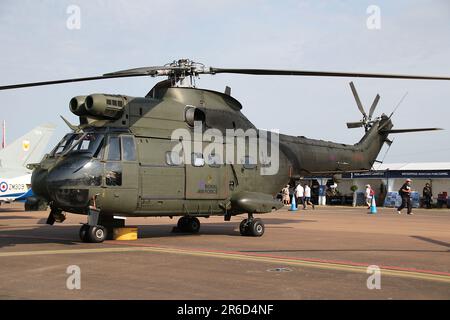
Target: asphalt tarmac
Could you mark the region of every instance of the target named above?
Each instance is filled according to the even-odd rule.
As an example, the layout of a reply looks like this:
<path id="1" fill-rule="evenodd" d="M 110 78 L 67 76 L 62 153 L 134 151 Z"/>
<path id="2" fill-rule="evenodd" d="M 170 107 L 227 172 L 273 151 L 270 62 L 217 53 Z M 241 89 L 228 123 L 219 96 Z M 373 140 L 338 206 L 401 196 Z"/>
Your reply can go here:
<path id="1" fill-rule="evenodd" d="M 87 217 L 68 214 L 66 222 L 52 226 L 44 225 L 49 212 L 24 212 L 22 204 L 3 204 L 0 208 L 0 299 L 269 299 L 450 299 L 450 209 L 433 210 L 415 209 L 413 216 L 396 214 L 393 209 L 378 208 L 378 214 L 369 214 L 365 208 L 327 207 L 291 212 L 286 209 L 260 216 L 266 224 L 265 234 L 260 238 L 240 236 L 238 228 L 243 216 L 234 217 L 227 223 L 220 216 L 201 220 L 202 226 L 199 234 L 172 233 L 177 220 L 168 218 L 127 218 L 127 225 L 139 227 L 139 239 L 135 241 L 106 241 L 101 244 L 85 244 L 78 239 L 78 230 Z"/>

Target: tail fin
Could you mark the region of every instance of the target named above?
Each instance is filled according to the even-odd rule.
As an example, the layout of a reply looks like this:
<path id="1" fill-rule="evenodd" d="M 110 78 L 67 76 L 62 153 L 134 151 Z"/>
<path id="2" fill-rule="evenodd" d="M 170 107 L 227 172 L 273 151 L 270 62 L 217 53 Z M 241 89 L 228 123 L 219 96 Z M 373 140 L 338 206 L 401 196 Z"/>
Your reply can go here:
<path id="1" fill-rule="evenodd" d="M 388 145 L 392 143 L 392 141 L 388 139 L 389 131 L 392 129 L 393 125 L 392 121 L 384 114 L 382 116 L 372 122 L 370 129 L 366 132 L 362 139 L 355 145 L 358 149 L 362 151 L 362 155 L 360 157 L 361 161 L 358 165 L 362 168 L 366 169 L 370 169 L 377 158 L 384 144 L 387 143 Z"/>
<path id="2" fill-rule="evenodd" d="M 5 167 L 12 168 L 24 167 L 28 164 L 40 161 L 44 153 L 50 138 L 54 131 L 56 126 L 52 124 L 46 124 L 44 125 L 40 125 L 16 140 L 0 151 L 0 167 L 7 168 Z"/>

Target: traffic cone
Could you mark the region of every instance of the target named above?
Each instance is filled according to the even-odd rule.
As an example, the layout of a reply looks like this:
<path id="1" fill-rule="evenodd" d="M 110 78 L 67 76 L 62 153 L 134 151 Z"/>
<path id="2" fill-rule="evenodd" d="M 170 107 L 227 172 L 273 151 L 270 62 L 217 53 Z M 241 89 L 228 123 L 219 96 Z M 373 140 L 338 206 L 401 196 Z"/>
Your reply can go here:
<path id="1" fill-rule="evenodd" d="M 372 198 L 370 210 L 370 213 L 373 214 L 377 213 L 377 209 L 376 205 L 375 196 L 372 197 Z"/>
<path id="2" fill-rule="evenodd" d="M 291 206 L 289 210 L 290 211 L 296 211 L 298 210 L 296 206 L 296 202 L 295 195 L 292 196 Z"/>

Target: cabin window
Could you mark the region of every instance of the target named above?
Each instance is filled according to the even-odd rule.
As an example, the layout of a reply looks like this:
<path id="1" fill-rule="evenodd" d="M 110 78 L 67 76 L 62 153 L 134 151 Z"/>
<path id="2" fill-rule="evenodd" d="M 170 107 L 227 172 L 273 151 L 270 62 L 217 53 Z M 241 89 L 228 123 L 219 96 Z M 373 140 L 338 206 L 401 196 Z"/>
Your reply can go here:
<path id="1" fill-rule="evenodd" d="M 203 167 L 205 165 L 205 161 L 202 154 L 200 153 L 192 153 L 192 157 L 191 158 L 192 162 L 191 164 L 196 167 Z"/>
<path id="2" fill-rule="evenodd" d="M 136 150 L 134 140 L 135 139 L 131 136 L 122 136 L 122 148 L 123 154 L 122 159 L 125 161 L 136 161 Z"/>
<path id="3" fill-rule="evenodd" d="M 108 156 L 107 160 L 112 161 L 120 161 L 121 159 L 120 142 L 119 137 L 110 137 L 109 140 L 109 147 Z"/>
<path id="4" fill-rule="evenodd" d="M 167 151 L 169 152 L 166 152 L 166 163 L 171 166 L 178 166 L 182 164 L 182 158 L 179 153 L 171 151 Z"/>

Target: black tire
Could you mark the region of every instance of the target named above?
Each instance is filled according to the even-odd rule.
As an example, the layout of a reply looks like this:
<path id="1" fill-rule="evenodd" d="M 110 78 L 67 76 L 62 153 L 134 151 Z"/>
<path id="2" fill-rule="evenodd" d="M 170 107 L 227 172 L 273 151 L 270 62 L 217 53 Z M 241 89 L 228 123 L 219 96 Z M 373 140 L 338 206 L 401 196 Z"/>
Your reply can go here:
<path id="1" fill-rule="evenodd" d="M 189 218 L 187 224 L 187 228 L 189 232 L 194 233 L 198 233 L 200 229 L 200 222 L 197 218 L 193 217 L 194 218 Z"/>
<path id="2" fill-rule="evenodd" d="M 243 236 L 247 236 L 248 234 L 248 229 L 249 231 L 248 225 L 248 221 L 249 220 L 245 219 L 240 223 L 239 230 L 241 235 Z"/>
<path id="3" fill-rule="evenodd" d="M 200 228 L 200 222 L 197 218 L 193 217 L 181 217 L 178 221 L 177 226 L 178 230 L 182 232 L 194 233 L 198 233 Z"/>
<path id="4" fill-rule="evenodd" d="M 259 219 L 255 219 L 248 225 L 249 229 L 249 233 L 251 236 L 258 237 L 262 236 L 264 234 L 265 228 L 264 223 Z"/>
<path id="5" fill-rule="evenodd" d="M 89 228 L 87 232 L 87 236 L 88 242 L 95 243 L 100 243 L 106 240 L 107 234 L 107 233 L 106 229 L 102 226 L 96 225 L 98 226 L 89 226 Z"/>
<path id="6" fill-rule="evenodd" d="M 187 231 L 188 218 L 183 216 L 178 220 L 177 225 L 178 230 L 183 232 L 187 232 L 188 230 Z"/>
<path id="7" fill-rule="evenodd" d="M 88 238 L 87 236 L 89 228 L 89 225 L 85 224 L 83 224 L 80 229 L 79 234 L 80 240 L 84 242 L 88 242 Z"/>

